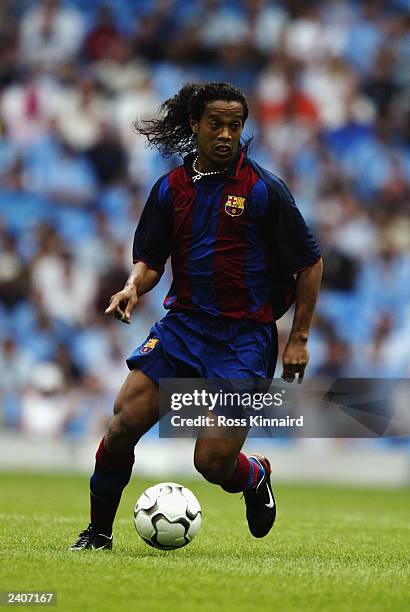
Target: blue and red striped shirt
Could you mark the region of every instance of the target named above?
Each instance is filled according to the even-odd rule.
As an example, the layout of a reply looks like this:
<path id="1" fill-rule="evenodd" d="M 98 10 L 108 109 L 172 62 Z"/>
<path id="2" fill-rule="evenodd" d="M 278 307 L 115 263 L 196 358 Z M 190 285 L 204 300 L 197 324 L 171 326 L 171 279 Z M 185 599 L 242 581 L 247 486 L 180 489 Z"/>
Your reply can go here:
<path id="1" fill-rule="evenodd" d="M 283 181 L 258 165 L 241 151 L 232 165 L 224 174 L 204 177 L 194 183 L 192 165 L 194 155 L 187 155 L 183 164 L 160 178 L 151 191 L 135 233 L 133 248 L 133 261 L 144 261 L 147 266 L 162 273 L 167 259 L 171 256 L 173 280 L 170 290 L 164 301 L 164 308 L 190 312 L 201 311 L 212 315 L 253 320 L 266 323 L 276 320 L 285 313 L 294 300 L 295 274 L 316 262 L 320 256 L 319 248 L 296 205 L 290 192 Z"/>

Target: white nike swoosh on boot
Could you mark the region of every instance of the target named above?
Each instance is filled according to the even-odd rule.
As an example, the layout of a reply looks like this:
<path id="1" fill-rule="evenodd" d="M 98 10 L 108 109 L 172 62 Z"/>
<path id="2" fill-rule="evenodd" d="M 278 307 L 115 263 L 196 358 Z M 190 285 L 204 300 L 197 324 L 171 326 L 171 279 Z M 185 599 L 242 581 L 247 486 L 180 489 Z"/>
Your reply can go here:
<path id="1" fill-rule="evenodd" d="M 269 502 L 270 503 L 264 504 L 267 508 L 273 508 L 275 504 L 273 498 L 272 494 L 269 488 L 270 487 L 267 487 L 269 496 Z"/>
<path id="2" fill-rule="evenodd" d="M 268 486 L 267 487 L 267 488 L 269 496 L 269 502 L 268 504 L 264 504 L 266 507 L 270 509 L 274 507 L 275 503 L 271 492 Z M 251 457 L 255 459 L 262 469 L 265 471 L 265 469 L 261 462 L 257 457 L 253 456 Z M 256 489 L 257 490 L 264 480 L 264 477 L 257 486 Z"/>

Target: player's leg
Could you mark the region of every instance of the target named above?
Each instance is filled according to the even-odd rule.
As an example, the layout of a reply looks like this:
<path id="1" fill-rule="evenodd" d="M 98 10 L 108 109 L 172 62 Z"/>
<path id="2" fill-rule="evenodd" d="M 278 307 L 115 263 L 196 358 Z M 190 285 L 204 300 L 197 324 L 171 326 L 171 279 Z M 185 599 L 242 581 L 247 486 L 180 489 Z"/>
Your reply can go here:
<path id="1" fill-rule="evenodd" d="M 219 378 L 229 381 L 241 379 L 245 384 L 242 390 L 252 392 L 267 392 L 275 370 L 278 348 L 276 324 L 257 325 L 250 328 L 248 322 L 239 322 L 235 324 L 231 323 L 232 337 L 224 337 L 225 323 L 220 336 L 221 342 L 217 357 L 207 364 L 207 375 L 208 379 Z M 243 492 L 246 505 L 246 516 L 250 532 L 256 537 L 264 537 L 271 530 L 276 518 L 276 506 L 271 484 L 271 467 L 267 458 L 259 454 L 248 456 L 240 452 L 248 432 L 243 428 L 241 440 L 240 429 L 228 428 L 223 435 L 228 442 L 222 442 L 222 448 L 228 448 L 232 450 L 231 464 L 225 463 L 225 472 L 220 472 L 219 480 L 212 480 L 213 473 L 204 474 L 212 482 L 218 482 L 225 491 L 232 493 Z M 201 454 L 203 455 L 203 463 L 207 464 L 206 456 L 216 452 L 220 453 L 220 444 L 216 445 L 211 431 L 200 443 Z M 240 412 L 228 416 L 241 417 L 245 415 Z M 247 371 L 243 370 L 245 363 Z"/>
<path id="2" fill-rule="evenodd" d="M 276 506 L 270 482 L 271 467 L 267 458 L 258 454 L 247 456 L 240 451 L 248 433 L 248 428 L 222 428 L 218 433 L 213 427 L 212 430 L 203 430 L 196 443 L 194 458 L 195 467 L 209 482 L 220 485 L 224 490 L 230 493 L 243 492 L 246 505 L 246 513 L 249 529 L 256 538 L 264 537 L 271 529 L 276 517 Z"/>
<path id="3" fill-rule="evenodd" d="M 194 465 L 198 472 L 209 482 L 223 486 L 237 476 L 238 457 L 248 432 L 248 428 L 236 427 L 227 432 L 222 428 L 203 428 L 196 442 L 194 454 Z M 239 488 L 238 491 L 244 490 Z"/>
<path id="4" fill-rule="evenodd" d="M 71 549 L 75 550 L 81 550 L 85 548 L 111 548 L 112 542 L 112 526 L 123 490 L 130 480 L 134 459 L 134 448 L 139 439 L 158 421 L 159 414 L 158 401 L 158 385 L 141 371 L 133 369 L 129 374 L 118 394 L 114 407 L 114 415 L 111 420 L 106 433 L 100 444 L 96 454 L 95 468 L 90 480 L 90 497 L 91 515 L 89 528 L 82 533 L 78 541 Z"/>

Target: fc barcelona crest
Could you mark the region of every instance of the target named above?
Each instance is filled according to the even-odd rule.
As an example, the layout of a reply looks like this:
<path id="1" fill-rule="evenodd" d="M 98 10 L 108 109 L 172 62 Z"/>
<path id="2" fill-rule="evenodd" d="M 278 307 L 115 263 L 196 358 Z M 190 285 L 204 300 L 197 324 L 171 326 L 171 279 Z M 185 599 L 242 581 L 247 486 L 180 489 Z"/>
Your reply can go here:
<path id="1" fill-rule="evenodd" d="M 151 352 L 156 346 L 160 339 L 156 338 L 151 338 L 146 341 L 142 347 L 141 347 L 139 352 L 145 354 Z"/>
<path id="2" fill-rule="evenodd" d="M 236 217 L 241 216 L 244 211 L 246 198 L 232 195 L 229 195 L 225 204 L 225 212 L 232 217 Z"/>

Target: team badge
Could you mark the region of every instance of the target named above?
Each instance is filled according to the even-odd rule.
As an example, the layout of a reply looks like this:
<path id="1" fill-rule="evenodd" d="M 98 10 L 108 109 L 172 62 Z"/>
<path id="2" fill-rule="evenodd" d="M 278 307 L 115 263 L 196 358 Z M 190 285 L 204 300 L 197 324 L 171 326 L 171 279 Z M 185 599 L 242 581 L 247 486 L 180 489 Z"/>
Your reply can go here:
<path id="1" fill-rule="evenodd" d="M 244 211 L 245 204 L 246 198 L 232 195 L 229 195 L 225 204 L 225 212 L 229 215 L 233 217 L 237 217 L 241 215 Z"/>
<path id="2" fill-rule="evenodd" d="M 141 347 L 139 352 L 145 354 L 151 352 L 156 346 L 160 339 L 156 338 L 151 338 L 146 341 L 142 347 Z"/>

